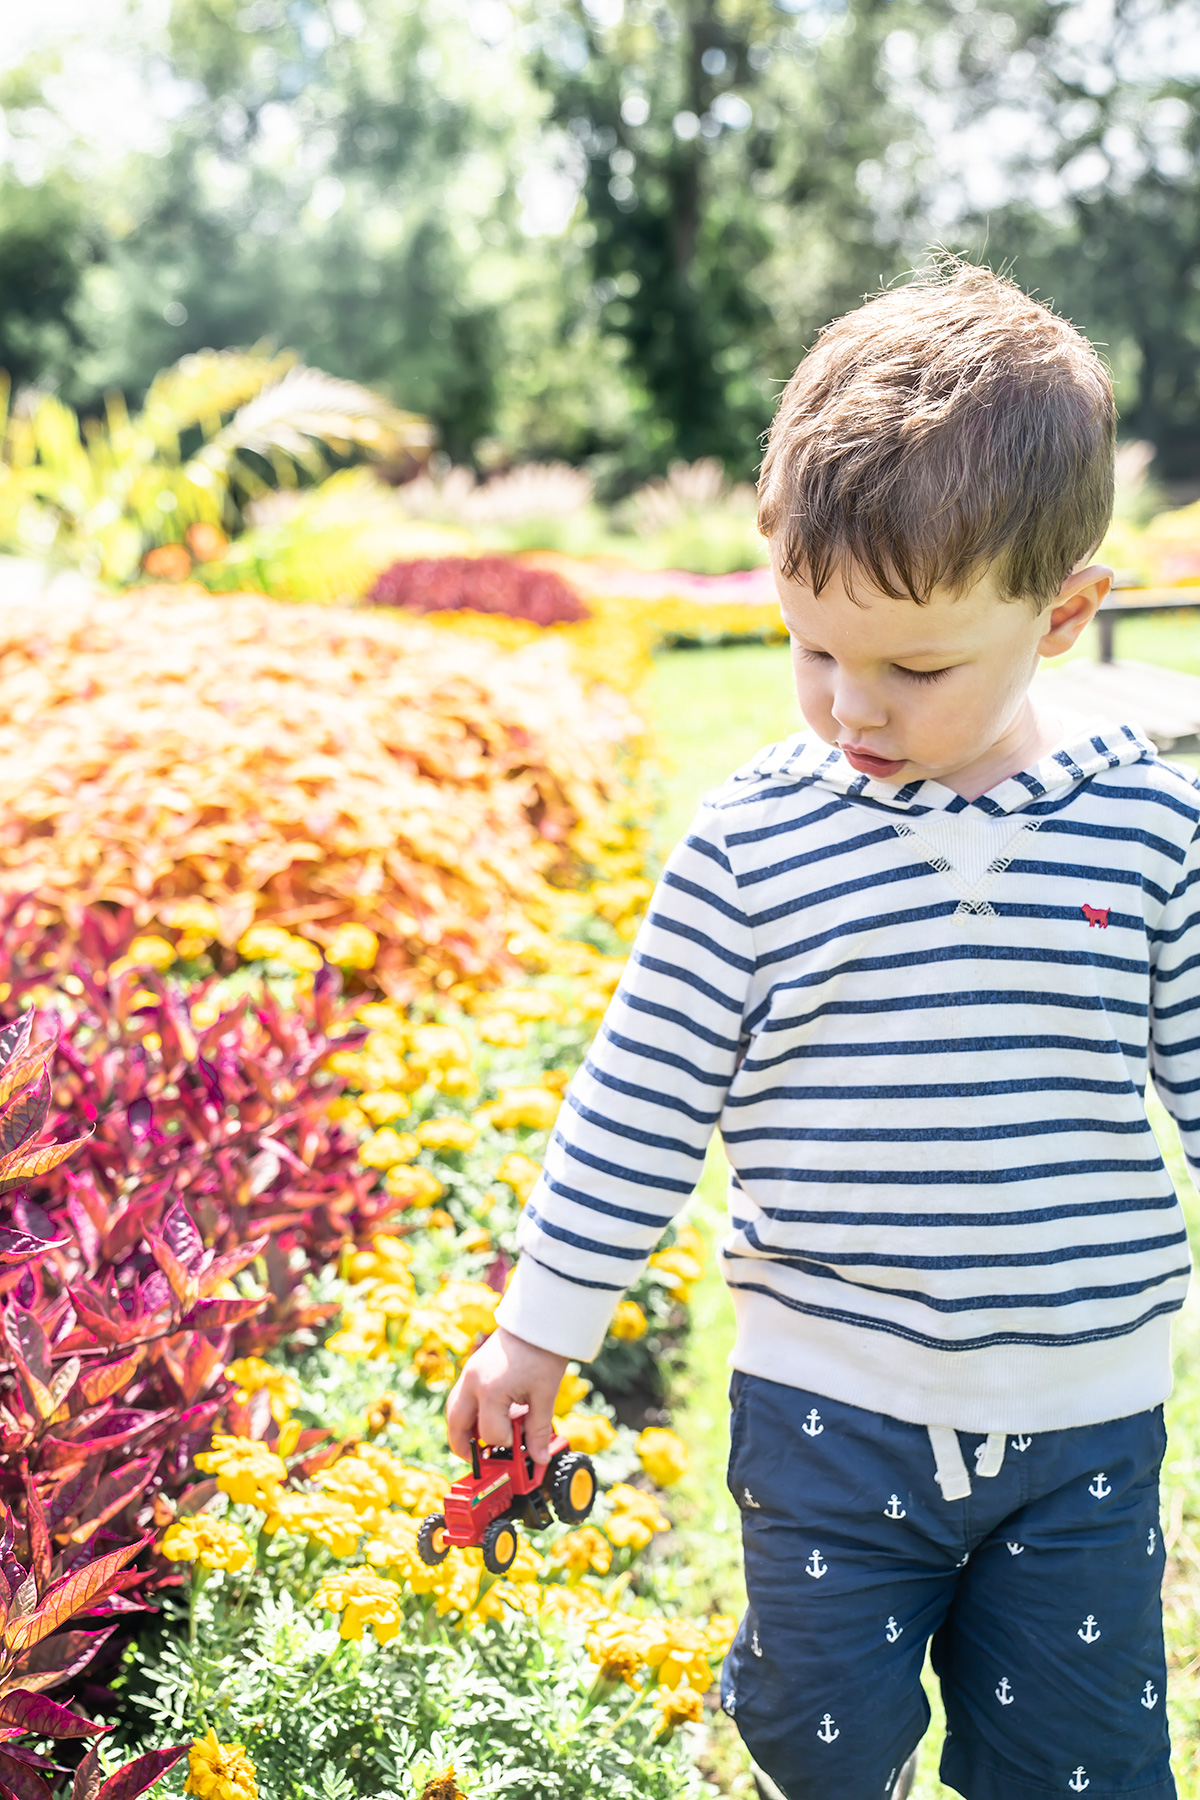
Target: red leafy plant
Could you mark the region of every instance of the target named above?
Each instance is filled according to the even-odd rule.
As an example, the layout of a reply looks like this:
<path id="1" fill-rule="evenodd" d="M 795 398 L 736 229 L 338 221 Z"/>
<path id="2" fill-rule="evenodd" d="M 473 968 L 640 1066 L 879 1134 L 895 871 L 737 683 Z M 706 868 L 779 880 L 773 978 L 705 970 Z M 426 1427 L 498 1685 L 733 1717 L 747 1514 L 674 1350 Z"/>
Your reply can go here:
<path id="1" fill-rule="evenodd" d="M 451 557 L 394 562 L 378 578 L 366 598 L 377 604 L 398 607 L 417 613 L 466 610 L 509 616 L 542 626 L 582 622 L 590 617 L 589 609 L 562 578 L 551 571 L 527 566 L 501 555 L 473 557 Z"/>
<path id="2" fill-rule="evenodd" d="M 43 1321 L 16 1297 L 31 1269 L 61 1242 L 5 1227 L 0 1228 L 0 1283 L 5 1301 L 0 1326 L 12 1365 L 11 1405 L 0 1411 L 6 1480 L 11 1479 L 14 1451 L 25 1504 L 20 1522 L 7 1507 L 0 1539 L 0 1800 L 50 1800 L 51 1789 L 42 1772 L 61 1773 L 50 1759 L 16 1740 L 30 1733 L 35 1739 L 85 1739 L 105 1729 L 44 1695 L 46 1690 L 66 1683 L 88 1663 L 115 1627 L 94 1631 L 61 1629 L 80 1615 L 100 1616 L 120 1610 L 121 1592 L 141 1579 L 129 1567 L 154 1533 L 98 1557 L 86 1547 L 95 1530 L 68 1532 L 65 1546 L 55 1553 L 53 1528 L 63 1489 L 74 1485 L 70 1471 L 86 1464 L 73 1443 L 81 1425 L 100 1424 L 100 1441 L 128 1440 L 105 1404 L 88 1405 L 111 1389 L 114 1371 L 94 1366 L 85 1376 L 83 1357 L 68 1354 L 55 1365 Z M 52 1106 L 49 1066 L 56 1047 L 54 1036 L 32 1042 L 32 1010 L 0 1033 L 0 1192 L 12 1193 L 63 1163 L 84 1139 L 37 1144 Z M 185 1752 L 183 1747 L 152 1753 L 103 1780 L 95 1756 L 78 1771 L 74 1787 L 80 1799 L 133 1800 Z M 54 1474 L 57 1492 L 43 1494 L 31 1469 L 28 1450 L 35 1441 Z M 52 1332 L 65 1319 L 69 1305 L 47 1315 Z M 84 1404 L 71 1407 L 78 1392 Z M 101 1484 L 92 1480 L 93 1499 Z"/>
<path id="3" fill-rule="evenodd" d="M 131 919 L 97 914 L 46 929 L 31 901 L 10 906 L 0 941 L 10 1000 L 34 997 L 40 1014 L 55 1013 L 62 1033 L 32 1045 L 33 1007 L 0 1037 L 0 1191 L 10 1190 L 9 1211 L 0 1240 L 0 1497 L 14 1509 L 17 1552 L 56 1580 L 138 1539 L 131 1557 L 147 1543 L 146 1528 L 204 1504 L 214 1487 L 192 1476 L 192 1460 L 224 1407 L 226 1428 L 259 1438 L 272 1430 L 265 1392 L 240 1405 L 226 1393 L 226 1361 L 264 1350 L 328 1318 L 305 1294 L 308 1275 L 335 1257 L 343 1241 L 369 1235 L 398 1203 L 368 1191 L 374 1177 L 358 1168 L 355 1145 L 327 1116 L 343 1082 L 320 1072 L 328 1053 L 352 1043 L 333 970 L 325 971 L 291 1010 L 261 990 L 222 1007 L 203 983 L 183 995 L 150 968 L 130 966 Z M 129 1569 L 101 1604 L 106 1615 L 140 1608 L 130 1589 L 179 1579 L 161 1564 Z M 76 1673 L 101 1645 L 80 1645 Z M 55 1142 L 24 1149 L 48 1125 Z"/>

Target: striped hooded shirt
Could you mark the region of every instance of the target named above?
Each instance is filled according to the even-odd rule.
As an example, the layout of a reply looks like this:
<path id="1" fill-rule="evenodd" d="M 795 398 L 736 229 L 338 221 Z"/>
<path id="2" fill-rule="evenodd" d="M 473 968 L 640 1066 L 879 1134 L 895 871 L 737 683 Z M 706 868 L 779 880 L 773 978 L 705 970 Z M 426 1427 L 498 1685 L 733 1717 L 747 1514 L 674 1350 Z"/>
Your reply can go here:
<path id="1" fill-rule="evenodd" d="M 1200 1160 L 1200 787 L 1127 726 L 1065 746 L 971 802 L 929 779 L 897 788 L 855 772 L 839 752 L 804 734 L 768 748 L 704 801 L 689 834 L 671 856 L 591 1054 L 573 1081 L 520 1229 L 521 1261 L 497 1319 L 523 1339 L 585 1361 L 596 1355 L 615 1305 L 698 1180 L 711 1134 L 719 1127 L 731 1167 L 729 1229 L 720 1253 L 737 1312 L 736 1368 L 912 1422 L 988 1432 L 1060 1430 L 1156 1406 L 1170 1390 L 1169 1322 L 1184 1298 L 1190 1263 L 1183 1216 L 1144 1111 L 1147 1074 L 1175 1118 L 1192 1167 Z"/>

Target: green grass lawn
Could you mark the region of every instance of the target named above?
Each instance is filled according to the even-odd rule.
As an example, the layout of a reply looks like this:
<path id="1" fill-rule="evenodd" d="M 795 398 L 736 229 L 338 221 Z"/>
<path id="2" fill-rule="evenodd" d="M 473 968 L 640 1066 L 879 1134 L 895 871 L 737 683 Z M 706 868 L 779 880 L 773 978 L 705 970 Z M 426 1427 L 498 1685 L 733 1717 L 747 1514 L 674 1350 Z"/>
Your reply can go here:
<path id="1" fill-rule="evenodd" d="M 747 645 L 668 653 L 659 658 L 644 698 L 651 723 L 662 747 L 664 802 L 658 828 L 658 849 L 664 854 L 686 829 L 698 800 L 762 746 L 799 728 L 786 646 Z M 672 1493 L 678 1536 L 691 1555 L 696 1600 L 736 1613 L 743 1606 L 737 1510 L 726 1490 L 728 1354 L 733 1341 L 732 1307 L 713 1261 L 694 1293 L 687 1366 L 675 1385 L 674 1423 L 691 1448 L 693 1470 Z M 1181 1800 L 1200 1800 L 1200 1302 L 1187 1307 L 1177 1329 L 1177 1386 L 1168 1409 L 1170 1441 L 1164 1473 L 1163 1522 L 1170 1558 L 1165 1589 L 1175 1766 Z M 1200 674 L 1200 626 L 1165 617 L 1122 624 L 1117 649 L 1121 658 L 1160 662 Z M 751 1794 L 744 1753 L 731 1722 L 716 1714 L 703 1762 L 716 1790 L 731 1797 Z M 725 1160 L 718 1142 L 713 1147 L 692 1208 L 711 1244 L 723 1229 Z M 1194 1240 L 1200 1237 L 1200 1203 L 1185 1169 L 1173 1127 L 1160 1106 L 1152 1104 L 1151 1117 L 1189 1216 Z M 926 1675 L 935 1720 L 923 1744 L 915 1800 L 954 1800 L 936 1777 L 943 1728 L 934 1679 Z"/>

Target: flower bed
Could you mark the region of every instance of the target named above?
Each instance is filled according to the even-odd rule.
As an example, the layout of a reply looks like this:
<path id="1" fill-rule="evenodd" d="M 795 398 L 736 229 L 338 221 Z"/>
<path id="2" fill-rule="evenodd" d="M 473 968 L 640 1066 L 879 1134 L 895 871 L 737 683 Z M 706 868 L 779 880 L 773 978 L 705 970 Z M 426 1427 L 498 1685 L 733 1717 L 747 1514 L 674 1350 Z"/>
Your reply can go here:
<path id="1" fill-rule="evenodd" d="M 228 964 L 255 921 L 280 927 L 276 949 L 317 969 L 326 948 L 389 993 L 405 996 L 462 979 L 493 983 L 521 973 L 515 943 L 532 954 L 562 922 L 588 910 L 574 896 L 591 883 L 609 883 L 605 917 L 623 929 L 641 912 L 645 822 L 636 816 L 635 716 L 613 695 L 590 703 L 552 642 L 507 655 L 391 615 L 284 607 L 252 596 L 221 599 L 161 592 L 57 604 L 52 616 L 14 605 L 0 612 L 0 891 L 30 893 L 69 924 L 97 902 L 132 908 L 139 924 L 157 926 L 184 962 Z"/>

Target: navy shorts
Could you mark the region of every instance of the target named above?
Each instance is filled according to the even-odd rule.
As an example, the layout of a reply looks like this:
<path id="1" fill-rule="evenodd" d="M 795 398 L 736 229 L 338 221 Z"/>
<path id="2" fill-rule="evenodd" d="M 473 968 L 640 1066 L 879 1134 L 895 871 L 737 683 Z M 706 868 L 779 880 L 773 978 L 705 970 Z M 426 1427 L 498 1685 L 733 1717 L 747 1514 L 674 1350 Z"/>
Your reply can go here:
<path id="1" fill-rule="evenodd" d="M 883 1800 L 930 1722 L 920 1677 L 929 1640 L 948 1718 L 941 1779 L 969 1800 L 1001 1800 L 1077 1794 L 1171 1800 L 1160 1589 L 1164 1559 L 1158 1508 L 1158 1472 L 1166 1442 L 1161 1409 L 1096 1426 L 1007 1439 L 996 1476 L 972 1475 L 970 1496 L 947 1502 L 936 1484 L 930 1437 L 924 1428 L 739 1372 L 734 1377 L 730 1488 L 742 1511 L 748 1608 L 722 1672 L 722 1701 L 756 1762 L 790 1800 Z M 981 1439 L 965 1432 L 958 1437 L 968 1470 L 975 1467 Z"/>

